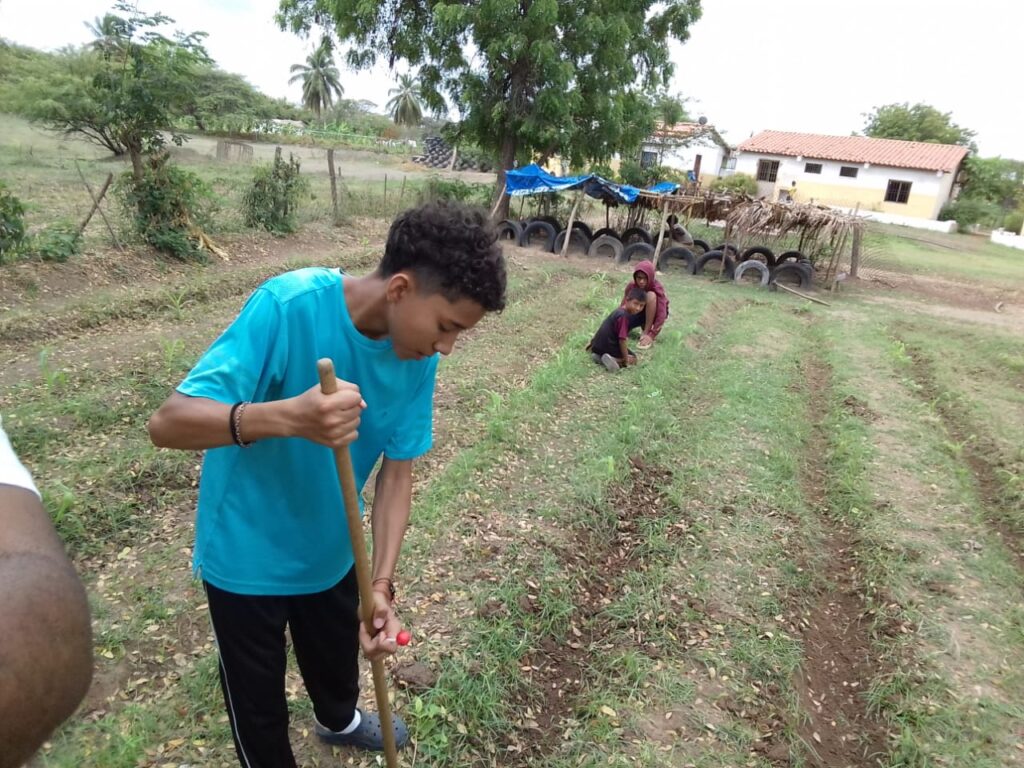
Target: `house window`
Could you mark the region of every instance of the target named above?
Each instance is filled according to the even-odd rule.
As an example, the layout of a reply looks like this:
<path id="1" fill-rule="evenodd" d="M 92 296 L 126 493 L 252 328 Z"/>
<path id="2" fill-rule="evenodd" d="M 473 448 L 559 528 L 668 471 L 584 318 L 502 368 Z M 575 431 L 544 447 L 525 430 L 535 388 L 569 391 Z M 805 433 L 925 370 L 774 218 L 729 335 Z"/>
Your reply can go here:
<path id="1" fill-rule="evenodd" d="M 839 174 L 842 177 L 853 178 L 857 178 L 859 168 L 852 166 L 841 166 Z"/>
<path id="2" fill-rule="evenodd" d="M 736 156 L 730 156 L 723 159 L 722 170 L 735 170 L 736 166 L 737 160 Z"/>
<path id="3" fill-rule="evenodd" d="M 822 163 L 805 163 L 805 173 L 812 174 L 822 174 Z"/>
<path id="4" fill-rule="evenodd" d="M 889 180 L 885 196 L 885 202 L 903 203 L 907 203 L 909 198 L 910 191 L 912 183 L 907 181 Z"/>
<path id="5" fill-rule="evenodd" d="M 778 171 L 780 165 L 779 161 L 767 160 L 758 160 L 757 180 L 765 182 L 776 182 Z"/>
<path id="6" fill-rule="evenodd" d="M 657 165 L 658 157 L 658 153 L 646 150 L 641 153 L 640 164 L 642 168 L 646 168 Z"/>

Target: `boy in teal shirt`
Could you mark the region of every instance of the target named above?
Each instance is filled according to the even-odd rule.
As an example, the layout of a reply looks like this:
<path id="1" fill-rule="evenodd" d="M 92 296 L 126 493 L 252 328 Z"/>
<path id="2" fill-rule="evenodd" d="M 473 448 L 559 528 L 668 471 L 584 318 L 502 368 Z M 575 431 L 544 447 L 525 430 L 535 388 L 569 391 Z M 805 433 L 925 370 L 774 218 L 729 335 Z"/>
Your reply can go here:
<path id="1" fill-rule="evenodd" d="M 435 203 L 405 212 L 392 225 L 381 264 L 372 274 L 358 279 L 330 269 L 302 269 L 272 278 L 253 293 L 240 314 L 150 420 L 149 431 L 156 446 L 206 451 L 199 490 L 194 569 L 204 582 L 220 657 L 221 682 L 238 756 L 245 768 L 295 766 L 288 735 L 288 712 L 284 689 L 286 624 L 314 710 L 316 734 L 329 743 L 383 749 L 379 718 L 358 708 L 358 646 L 372 659 L 395 651 L 400 626 L 392 609 L 394 573 L 410 511 L 413 461 L 432 445 L 432 402 L 438 354 L 450 354 L 459 333 L 475 325 L 485 313 L 504 308 L 506 269 L 493 231 L 483 214 L 457 204 Z M 349 444 L 358 488 L 362 488 L 381 455 L 384 459 L 376 481 L 372 518 L 375 619 L 369 630 L 359 622 L 357 586 L 332 449 Z M 323 356 L 333 360 L 339 381 L 337 394 L 320 393 L 316 363 Z M 402 721 L 395 717 L 396 740 L 403 745 L 409 738 Z"/>

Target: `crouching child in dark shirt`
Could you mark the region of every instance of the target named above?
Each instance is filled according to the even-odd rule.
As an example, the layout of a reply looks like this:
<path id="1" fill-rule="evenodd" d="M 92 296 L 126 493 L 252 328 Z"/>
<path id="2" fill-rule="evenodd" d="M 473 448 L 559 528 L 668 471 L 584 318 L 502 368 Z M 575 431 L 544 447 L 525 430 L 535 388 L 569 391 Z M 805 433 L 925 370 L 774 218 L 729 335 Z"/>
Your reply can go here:
<path id="1" fill-rule="evenodd" d="M 609 315 L 603 322 L 587 347 L 595 363 L 604 365 L 607 370 L 614 371 L 622 367 L 636 364 L 637 358 L 627 345 L 627 338 L 630 327 L 630 316 L 636 315 L 644 310 L 647 299 L 646 291 L 638 287 L 633 287 L 627 293 L 622 305 Z"/>

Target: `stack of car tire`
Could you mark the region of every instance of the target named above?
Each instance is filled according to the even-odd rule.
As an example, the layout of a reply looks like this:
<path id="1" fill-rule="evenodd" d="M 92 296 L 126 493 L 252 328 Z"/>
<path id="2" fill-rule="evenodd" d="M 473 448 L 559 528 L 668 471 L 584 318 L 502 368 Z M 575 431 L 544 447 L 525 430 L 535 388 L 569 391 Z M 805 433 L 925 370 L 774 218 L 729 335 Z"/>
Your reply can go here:
<path id="1" fill-rule="evenodd" d="M 453 150 L 441 137 L 433 136 L 424 139 L 424 155 L 413 157 L 413 161 L 432 168 L 447 169 L 451 163 Z M 468 170 L 473 171 L 487 171 L 491 169 L 490 165 L 478 163 L 474 160 L 457 155 L 453 170 L 458 171 Z"/>
<path id="2" fill-rule="evenodd" d="M 777 281 L 796 284 L 801 288 L 809 288 L 813 278 L 813 265 L 798 251 L 787 251 L 776 257 L 770 248 L 758 246 L 741 251 L 734 244 L 724 243 L 712 249 L 706 241 L 693 238 L 680 226 L 672 232 L 666 231 L 658 266 L 660 270 L 682 267 L 688 274 L 720 274 L 739 282 L 756 277 L 761 286 L 769 286 Z M 653 258 L 657 237 L 644 227 L 633 227 L 619 233 L 609 227 L 593 231 L 584 222 L 575 222 L 568 250 L 594 257 L 610 258 L 621 264 Z M 499 226 L 499 237 L 525 247 L 540 247 L 546 252 L 560 253 L 566 236 L 566 229 L 553 217 L 536 217 L 525 221 L 504 220 Z"/>

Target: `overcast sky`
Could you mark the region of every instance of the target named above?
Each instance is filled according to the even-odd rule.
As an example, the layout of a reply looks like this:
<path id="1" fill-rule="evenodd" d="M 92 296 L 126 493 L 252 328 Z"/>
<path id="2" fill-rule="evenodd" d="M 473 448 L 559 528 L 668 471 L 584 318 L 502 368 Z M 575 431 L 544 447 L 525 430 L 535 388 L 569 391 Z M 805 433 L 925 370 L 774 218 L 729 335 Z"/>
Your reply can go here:
<path id="1" fill-rule="evenodd" d="M 1000 155 L 1024 160 L 1024 67 L 1020 53 L 1024 34 L 1024 3 L 1014 0 L 741 0 L 703 0 L 704 14 L 685 45 L 671 45 L 676 70 L 672 89 L 691 98 L 690 112 L 707 117 L 735 144 L 759 130 L 770 129 L 846 135 L 864 126 L 862 114 L 883 103 L 923 101 L 951 114 L 956 123 L 975 130 L 981 155 Z M 176 19 L 178 29 L 208 31 L 207 49 L 222 68 L 241 74 L 267 94 L 299 100 L 299 85 L 288 86 L 290 64 L 303 61 L 315 43 L 278 30 L 272 20 L 278 0 L 176 0 L 172 3 L 140 0 L 142 10 L 161 10 Z M 104 14 L 114 3 L 100 0 L 0 0 L 0 36 L 21 44 L 49 50 L 92 39 L 83 22 Z M 384 103 L 395 76 L 381 67 L 369 73 L 341 72 L 346 97 Z"/>

